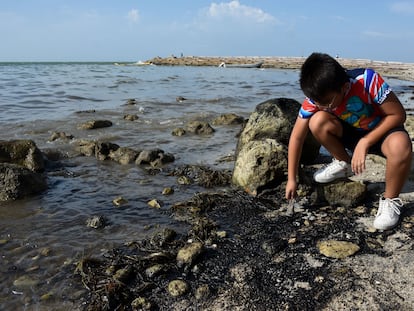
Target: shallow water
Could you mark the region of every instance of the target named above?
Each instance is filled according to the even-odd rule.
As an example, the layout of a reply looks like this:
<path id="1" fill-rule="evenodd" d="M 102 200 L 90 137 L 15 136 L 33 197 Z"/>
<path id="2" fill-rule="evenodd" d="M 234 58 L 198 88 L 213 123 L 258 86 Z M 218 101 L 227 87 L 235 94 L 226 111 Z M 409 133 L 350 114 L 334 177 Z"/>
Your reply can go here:
<path id="1" fill-rule="evenodd" d="M 171 131 L 195 119 L 211 120 L 223 113 L 232 112 L 247 118 L 256 105 L 270 98 L 287 97 L 302 100 L 297 71 L 229 68 L 199 67 L 120 66 L 96 63 L 83 64 L 65 63 L 18 63 L 14 64 L 0 64 L 0 140 L 33 139 L 41 150 L 57 149 L 68 155 L 62 166 L 51 169 L 48 173 L 49 189 L 43 194 L 22 200 L 0 204 L 0 310 L 57 310 L 76 309 L 84 292 L 78 281 L 73 276 L 76 261 L 85 256 L 95 256 L 120 243 L 141 238 L 158 226 L 170 226 L 179 231 L 185 228 L 169 216 L 169 207 L 176 202 L 181 201 L 204 189 L 196 186 L 179 186 L 174 178 L 163 172 L 152 176 L 138 166 L 99 161 L 91 157 L 77 157 L 73 151 L 73 143 L 59 140 L 50 143 L 49 138 L 54 131 L 62 131 L 72 135 L 77 139 L 104 139 L 122 146 L 136 149 L 159 148 L 177 157 L 172 166 L 187 164 L 201 164 L 221 168 L 232 168 L 232 163 L 217 161 L 223 157 L 233 153 L 237 142 L 235 137 L 241 126 L 215 126 L 216 132 L 210 136 L 172 136 Z M 407 108 L 412 108 L 412 83 L 393 79 L 390 83 Z M 78 124 L 91 119 L 110 119 L 114 124 L 110 128 L 88 131 L 77 130 Z M 103 215 L 110 222 L 105 228 L 97 230 L 86 227 L 85 221 L 93 215 Z M 117 195 L 128 199 L 128 204 L 116 208 L 111 202 Z M 152 209 L 146 203 L 153 198 L 163 201 L 162 209 Z M 168 185 L 176 190 L 172 196 L 162 196 L 161 191 Z M 140 118 L 133 122 L 122 119 L 125 114 L 137 114 Z M 129 98 L 137 99 L 138 105 L 125 105 Z M 182 103 L 175 100 L 178 96 L 186 98 Z M 22 285 L 22 275 L 27 279 Z"/>

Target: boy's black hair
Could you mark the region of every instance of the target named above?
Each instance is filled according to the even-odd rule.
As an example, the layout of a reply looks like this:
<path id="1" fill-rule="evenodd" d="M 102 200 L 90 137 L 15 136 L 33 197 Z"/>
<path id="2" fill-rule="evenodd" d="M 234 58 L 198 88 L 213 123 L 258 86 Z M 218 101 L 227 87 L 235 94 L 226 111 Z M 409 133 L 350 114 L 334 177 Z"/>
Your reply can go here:
<path id="1" fill-rule="evenodd" d="M 303 92 L 308 98 L 317 101 L 322 101 L 329 92 L 340 92 L 344 84 L 350 80 L 344 68 L 332 57 L 327 54 L 321 53 L 312 53 L 305 61 L 302 66 L 300 76 L 300 85 Z"/>

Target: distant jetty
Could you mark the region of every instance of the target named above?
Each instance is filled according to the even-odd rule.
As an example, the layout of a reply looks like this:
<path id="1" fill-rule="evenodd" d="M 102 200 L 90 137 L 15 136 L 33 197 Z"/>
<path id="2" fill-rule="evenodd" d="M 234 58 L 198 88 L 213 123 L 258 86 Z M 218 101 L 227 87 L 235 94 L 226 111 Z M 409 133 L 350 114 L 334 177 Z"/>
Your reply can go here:
<path id="1" fill-rule="evenodd" d="M 158 57 L 145 61 L 154 65 L 173 66 L 212 66 L 219 67 L 223 62 L 227 65 L 242 65 L 262 63 L 260 68 L 294 69 L 299 69 L 306 58 L 304 57 L 285 57 L 267 56 L 263 57 L 255 56 L 225 56 L 221 57 L 217 56 L 183 56 L 181 57 L 172 56 L 164 58 Z M 381 74 L 388 77 L 393 77 L 405 80 L 414 81 L 414 63 L 391 62 L 381 61 L 376 61 L 365 59 L 353 59 L 341 58 L 337 58 L 339 63 L 346 68 L 368 67 L 376 70 Z"/>

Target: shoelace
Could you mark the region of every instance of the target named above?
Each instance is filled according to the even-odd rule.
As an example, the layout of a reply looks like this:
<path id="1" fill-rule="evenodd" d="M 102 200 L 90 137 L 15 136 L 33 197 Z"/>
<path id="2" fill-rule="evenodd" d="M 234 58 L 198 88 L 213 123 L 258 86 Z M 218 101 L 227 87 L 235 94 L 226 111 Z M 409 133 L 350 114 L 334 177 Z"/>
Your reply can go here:
<path id="1" fill-rule="evenodd" d="M 392 211 L 393 211 L 398 215 L 402 214 L 401 213 L 400 209 L 403 205 L 402 200 L 399 198 L 392 198 L 394 199 L 385 198 L 385 200 L 389 202 L 388 207 L 390 208 L 385 209 L 383 208 L 381 212 L 384 213 L 384 212 L 388 215 L 392 215 L 391 212 Z"/>
<path id="2" fill-rule="evenodd" d="M 326 164 L 321 168 L 323 169 L 329 172 L 330 172 L 337 169 L 338 167 L 342 170 L 346 170 L 340 163 L 340 161 L 334 158 L 331 163 Z"/>

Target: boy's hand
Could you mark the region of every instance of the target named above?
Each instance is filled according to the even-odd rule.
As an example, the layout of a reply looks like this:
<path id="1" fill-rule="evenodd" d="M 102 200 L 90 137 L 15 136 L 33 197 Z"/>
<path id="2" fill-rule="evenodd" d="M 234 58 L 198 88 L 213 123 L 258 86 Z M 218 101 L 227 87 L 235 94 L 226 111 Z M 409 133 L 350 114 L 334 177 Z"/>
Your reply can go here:
<path id="1" fill-rule="evenodd" d="M 358 143 L 355 148 L 352 158 L 351 163 L 352 171 L 356 174 L 358 174 L 362 173 L 365 169 L 365 163 L 366 157 L 369 147 L 367 143 L 365 138 L 362 138 Z"/>
<path id="2" fill-rule="evenodd" d="M 286 185 L 285 196 L 285 198 L 288 200 L 294 199 L 297 195 L 297 182 L 295 181 L 289 181 L 289 179 Z"/>

